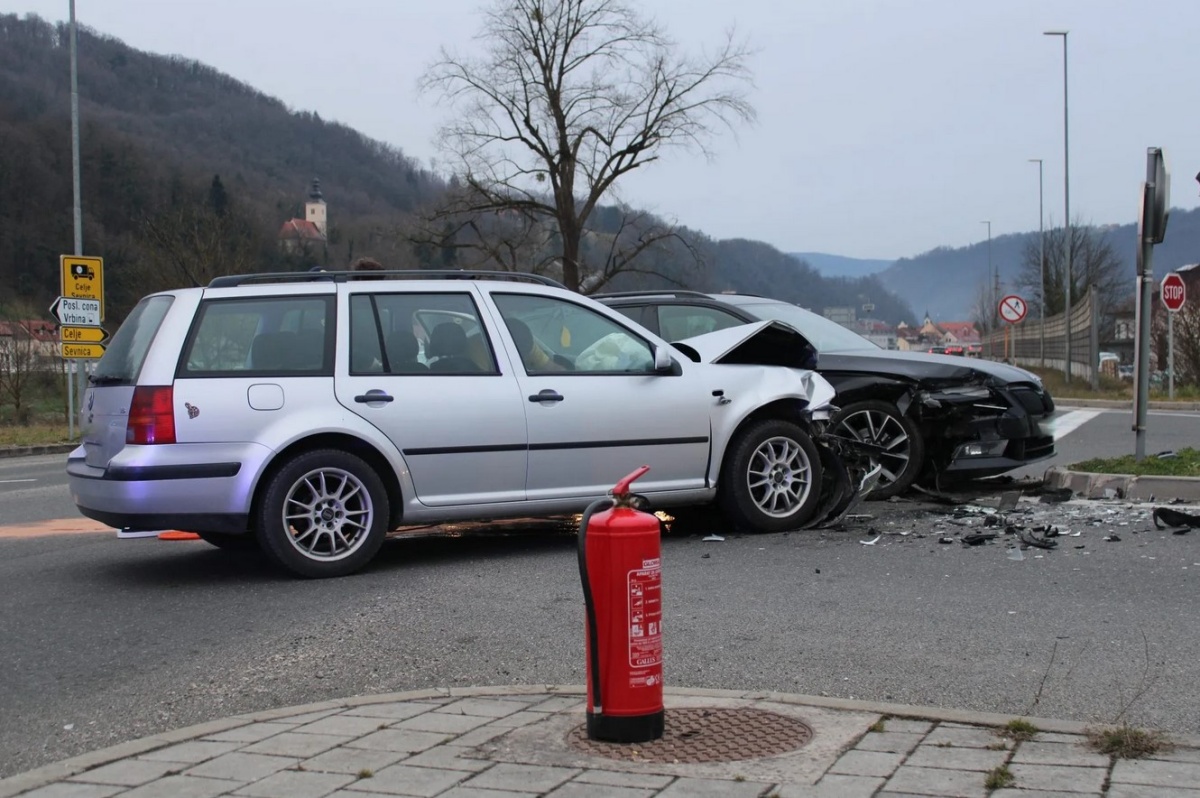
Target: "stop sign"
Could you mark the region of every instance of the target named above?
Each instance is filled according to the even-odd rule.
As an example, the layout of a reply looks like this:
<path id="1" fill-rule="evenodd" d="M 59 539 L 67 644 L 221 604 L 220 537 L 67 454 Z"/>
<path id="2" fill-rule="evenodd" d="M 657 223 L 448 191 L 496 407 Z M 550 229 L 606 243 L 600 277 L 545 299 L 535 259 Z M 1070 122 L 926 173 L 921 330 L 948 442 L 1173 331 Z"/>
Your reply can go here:
<path id="1" fill-rule="evenodd" d="M 1177 312 L 1183 307 L 1186 297 L 1185 285 L 1181 276 L 1175 272 L 1171 272 L 1164 277 L 1161 284 L 1161 297 L 1164 305 L 1170 312 Z"/>

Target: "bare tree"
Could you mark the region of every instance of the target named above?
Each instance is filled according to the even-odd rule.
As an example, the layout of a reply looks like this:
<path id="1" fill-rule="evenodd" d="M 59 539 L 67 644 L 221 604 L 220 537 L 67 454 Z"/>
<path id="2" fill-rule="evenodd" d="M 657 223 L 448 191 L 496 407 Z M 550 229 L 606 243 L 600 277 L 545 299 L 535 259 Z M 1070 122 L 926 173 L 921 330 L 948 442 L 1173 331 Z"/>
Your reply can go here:
<path id="1" fill-rule="evenodd" d="M 5 398 L 13 403 L 14 417 L 20 424 L 27 420 L 28 409 L 25 405 L 25 397 L 38 369 L 40 357 L 38 342 L 33 334 L 19 320 L 5 323 L 3 332 L 0 336 L 0 398 Z"/>
<path id="2" fill-rule="evenodd" d="M 486 13 L 481 39 L 485 55 L 479 58 L 456 57 L 445 51 L 421 79 L 421 90 L 439 95 L 459 112 L 439 137 L 458 170 L 462 189 L 440 213 L 455 216 L 514 210 L 557 226 L 563 282 L 572 290 L 586 289 L 597 272 L 602 284 L 629 265 L 638 252 L 675 232 L 662 226 L 656 234 L 623 239 L 615 249 L 598 247 L 594 257 L 604 259 L 599 266 L 584 257 L 584 238 L 589 218 L 620 177 L 658 159 L 663 148 L 678 145 L 709 154 L 707 144 L 718 128 L 754 120 L 754 111 L 744 94 L 749 85 L 748 50 L 730 34 L 716 51 L 697 58 L 682 57 L 661 28 L 621 0 L 497 0 Z"/>
<path id="3" fill-rule="evenodd" d="M 1188 304 L 1173 314 L 1166 310 L 1160 299 L 1156 297 L 1152 306 L 1151 343 L 1151 369 L 1164 372 L 1168 367 L 1170 348 L 1168 332 L 1168 317 L 1173 316 L 1172 332 L 1174 351 L 1175 385 L 1200 385 L 1200 308 L 1195 304 Z"/>
<path id="4" fill-rule="evenodd" d="M 1106 318 L 1122 300 L 1133 281 L 1132 268 L 1125 269 L 1106 232 L 1076 220 L 1071 227 L 1072 273 L 1071 296 L 1076 299 L 1084 297 L 1093 285 L 1099 293 L 1101 315 Z M 1066 271 L 1065 267 L 1064 230 L 1060 227 L 1045 232 L 1045 285 L 1042 284 L 1041 245 L 1037 238 L 1031 238 L 1023 250 L 1020 271 L 1015 285 L 1030 298 L 1030 308 L 1040 308 L 1044 296 L 1046 317 L 1065 311 Z"/>

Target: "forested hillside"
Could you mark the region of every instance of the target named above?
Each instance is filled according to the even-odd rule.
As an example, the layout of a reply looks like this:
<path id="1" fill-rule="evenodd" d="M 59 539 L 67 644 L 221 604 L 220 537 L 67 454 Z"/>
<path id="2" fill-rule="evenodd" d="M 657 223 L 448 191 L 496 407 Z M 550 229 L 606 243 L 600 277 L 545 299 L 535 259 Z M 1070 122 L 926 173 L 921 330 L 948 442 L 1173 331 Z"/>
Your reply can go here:
<path id="1" fill-rule="evenodd" d="M 457 261 L 453 246 L 414 246 L 407 234 L 413 215 L 437 203 L 447 188 L 446 179 L 421 168 L 397 148 L 369 139 L 344 125 L 325 122 L 316 113 L 295 111 L 239 81 L 193 60 L 142 53 L 100 33 L 81 27 L 78 37 L 84 254 L 105 257 L 108 316 L 117 320 L 146 292 L 179 285 L 202 284 L 221 273 L 308 268 L 316 264 L 342 266 L 359 255 L 372 255 L 397 268 L 454 267 Z M 35 18 L 0 14 L 0 315 L 40 314 L 59 291 L 58 255 L 73 252 L 68 28 Z M 645 255 L 642 271 L 624 275 L 607 289 L 679 284 L 696 289 L 753 291 L 791 299 L 809 307 L 860 303 L 859 296 L 867 293 L 889 320 L 911 319 L 911 312 L 871 281 L 825 280 L 808 267 L 757 241 L 712 241 L 699 232 L 680 230 L 677 237 Z M 319 178 L 330 218 L 327 246 L 284 254 L 277 243 L 281 222 L 299 215 L 312 178 Z M 593 220 L 592 246 L 604 246 L 606 216 L 602 207 Z"/>
<path id="2" fill-rule="evenodd" d="M 878 275 L 880 283 L 921 314 L 927 311 L 936 320 L 969 319 L 972 306 L 989 273 L 987 242 L 981 242 L 964 248 L 939 248 L 914 257 L 900 259 Z M 1153 265 L 1158 278 L 1185 264 L 1200 262 L 1200 209 L 1186 210 L 1171 211 L 1165 241 L 1154 248 Z M 1012 290 L 1021 270 L 1022 256 L 1027 247 L 1038 245 L 1038 232 L 996 236 L 991 243 L 991 261 L 1001 280 L 1002 291 Z M 1131 297 L 1134 289 L 1137 239 L 1135 221 L 1127 224 L 1096 228 L 1096 232 L 1108 241 L 1125 267 Z"/>

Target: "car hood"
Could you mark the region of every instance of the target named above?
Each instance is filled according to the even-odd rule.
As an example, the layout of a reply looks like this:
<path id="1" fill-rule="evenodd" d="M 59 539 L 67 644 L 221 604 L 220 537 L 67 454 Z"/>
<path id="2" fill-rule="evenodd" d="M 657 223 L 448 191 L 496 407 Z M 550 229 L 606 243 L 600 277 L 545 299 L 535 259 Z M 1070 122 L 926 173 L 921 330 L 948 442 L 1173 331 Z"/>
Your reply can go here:
<path id="1" fill-rule="evenodd" d="M 731 365 L 753 365 L 776 366 L 812 370 L 815 351 L 807 339 L 796 329 L 780 321 L 765 320 L 728 328 L 688 338 L 671 344 L 697 362 Z"/>
<path id="2" fill-rule="evenodd" d="M 883 374 L 899 375 L 918 381 L 930 379 L 940 381 L 968 381 L 977 375 L 989 376 L 1002 383 L 1030 383 L 1041 386 L 1041 380 L 1037 375 L 1017 367 L 989 360 L 970 358 L 954 355 L 942 355 L 919 352 L 891 350 L 877 354 L 868 350 L 857 351 L 827 352 L 821 354 L 821 366 L 831 370 L 841 370 L 846 368 Z"/>
<path id="3" fill-rule="evenodd" d="M 760 321 L 696 336 L 671 344 L 694 361 L 724 367 L 750 366 L 771 369 L 786 368 L 793 374 L 799 373 L 803 394 L 812 409 L 827 409 L 835 396 L 835 391 L 831 384 L 811 367 L 816 359 L 816 351 L 802 334 L 787 324 L 777 321 Z"/>

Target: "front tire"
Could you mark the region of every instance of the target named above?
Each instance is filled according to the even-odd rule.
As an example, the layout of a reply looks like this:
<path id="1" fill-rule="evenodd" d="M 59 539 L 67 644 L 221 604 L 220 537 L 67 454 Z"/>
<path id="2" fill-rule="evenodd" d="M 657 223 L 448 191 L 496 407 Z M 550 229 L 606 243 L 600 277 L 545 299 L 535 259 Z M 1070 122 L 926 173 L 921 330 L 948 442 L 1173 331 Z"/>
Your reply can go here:
<path id="1" fill-rule="evenodd" d="M 820 499 L 823 471 L 818 451 L 804 428 L 793 422 L 781 420 L 764 420 L 750 425 L 735 438 L 727 452 L 722 468 L 719 495 L 721 509 L 736 528 L 759 532 L 773 532 L 799 528 L 812 519 Z"/>
<path id="2" fill-rule="evenodd" d="M 355 455 L 342 451 L 326 449 L 307 452 L 288 461 L 270 478 L 257 514 L 257 527 L 262 550 L 274 563 L 295 575 L 310 578 L 337 577 L 353 573 L 367 564 L 382 546 L 389 515 L 387 492 L 381 480 L 367 463 Z"/>
<path id="3" fill-rule="evenodd" d="M 865 442 L 881 447 L 882 451 L 875 459 L 883 468 L 878 485 L 873 489 L 867 498 L 875 500 L 888 498 L 906 492 L 917 478 L 924 465 L 924 443 L 917 425 L 893 404 L 881 401 L 863 401 L 843 407 L 832 421 L 833 433 L 842 437 Z"/>

